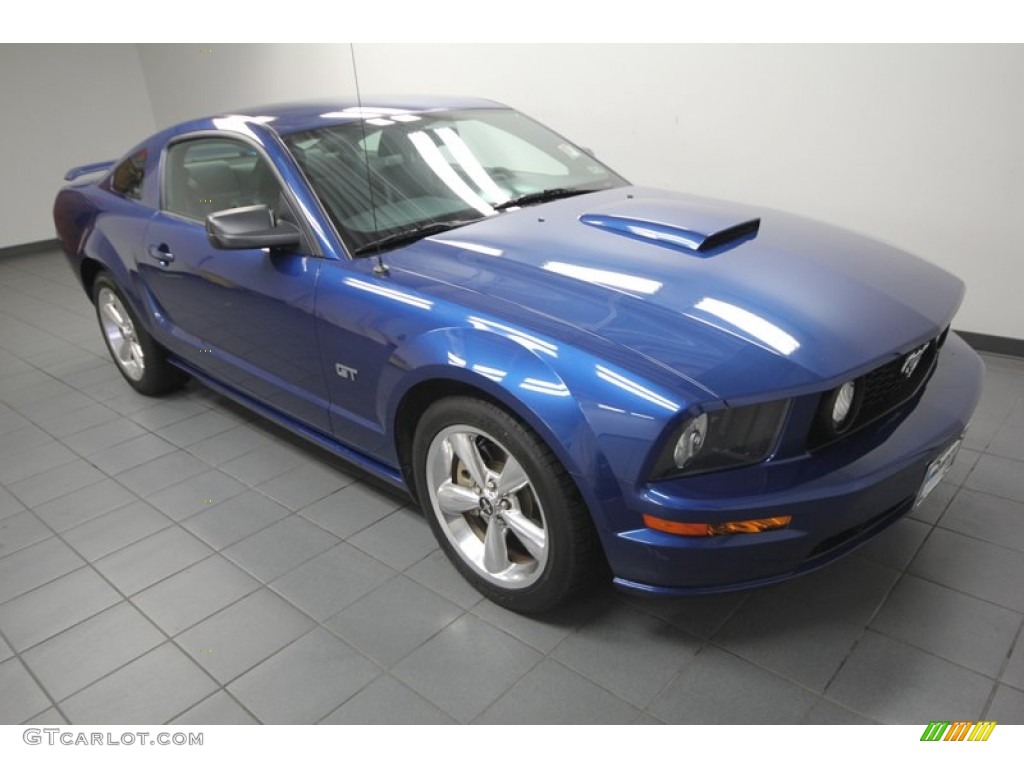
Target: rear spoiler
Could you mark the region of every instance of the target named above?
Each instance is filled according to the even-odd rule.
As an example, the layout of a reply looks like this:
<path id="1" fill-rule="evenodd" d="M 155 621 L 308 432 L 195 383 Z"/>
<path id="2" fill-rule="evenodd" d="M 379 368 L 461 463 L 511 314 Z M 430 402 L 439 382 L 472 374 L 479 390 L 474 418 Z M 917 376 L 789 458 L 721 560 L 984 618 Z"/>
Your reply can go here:
<path id="1" fill-rule="evenodd" d="M 72 181 L 82 176 L 109 170 L 117 160 L 110 160 L 76 167 L 69 170 L 64 177 L 64 181 Z"/>

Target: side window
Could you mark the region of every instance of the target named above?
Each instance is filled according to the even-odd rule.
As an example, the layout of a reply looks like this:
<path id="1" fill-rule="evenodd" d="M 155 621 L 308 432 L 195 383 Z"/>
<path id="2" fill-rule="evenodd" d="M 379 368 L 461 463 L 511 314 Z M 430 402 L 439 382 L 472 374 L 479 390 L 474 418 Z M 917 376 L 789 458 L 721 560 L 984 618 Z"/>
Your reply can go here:
<path id="1" fill-rule="evenodd" d="M 147 156 L 147 150 L 143 149 L 121 162 L 114 170 L 111 181 L 111 189 L 119 194 L 138 201 L 141 197 L 141 189 L 144 177 L 144 172 Z"/>
<path id="2" fill-rule="evenodd" d="M 209 138 L 180 141 L 168 147 L 164 166 L 165 170 L 163 208 L 186 217 L 202 221 L 211 213 L 243 206 L 265 204 L 277 215 L 279 207 L 281 188 L 269 163 L 256 149 L 243 142 L 229 139 Z"/>

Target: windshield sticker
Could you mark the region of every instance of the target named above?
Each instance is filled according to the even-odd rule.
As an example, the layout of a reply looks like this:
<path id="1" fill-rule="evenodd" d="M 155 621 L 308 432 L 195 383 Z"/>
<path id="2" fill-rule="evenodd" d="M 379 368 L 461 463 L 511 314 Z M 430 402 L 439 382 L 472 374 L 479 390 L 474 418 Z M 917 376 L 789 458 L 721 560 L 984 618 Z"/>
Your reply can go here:
<path id="1" fill-rule="evenodd" d="M 575 159 L 581 156 L 582 154 L 578 149 L 567 143 L 562 143 L 558 145 L 558 149 L 564 154 L 570 158 Z"/>

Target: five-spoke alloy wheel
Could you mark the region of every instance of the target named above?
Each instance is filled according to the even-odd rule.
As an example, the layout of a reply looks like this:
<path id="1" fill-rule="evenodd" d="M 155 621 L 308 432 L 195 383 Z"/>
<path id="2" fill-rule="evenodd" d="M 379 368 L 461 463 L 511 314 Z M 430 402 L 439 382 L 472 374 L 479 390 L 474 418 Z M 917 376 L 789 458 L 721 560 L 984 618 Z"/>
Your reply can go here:
<path id="1" fill-rule="evenodd" d="M 548 558 L 548 538 L 544 510 L 529 479 L 519 461 L 494 437 L 470 425 L 458 424 L 444 429 L 435 436 L 429 448 L 426 469 L 431 505 L 438 513 L 442 529 L 463 560 L 485 579 L 499 586 L 524 587 L 535 582 L 543 572 Z"/>
<path id="2" fill-rule="evenodd" d="M 482 593 L 502 606 L 522 612 L 539 612 L 553 607 L 590 582 L 599 550 L 591 520 L 574 483 L 553 454 L 534 432 L 498 406 L 470 397 L 454 397 L 432 404 L 421 419 L 412 445 L 417 491 L 437 540 L 459 571 Z"/>
<path id="3" fill-rule="evenodd" d="M 167 353 L 149 334 L 133 312 L 109 273 L 99 272 L 93 283 L 93 298 L 103 337 L 113 359 L 124 378 L 135 390 L 143 394 L 153 396 L 163 394 L 180 386 L 187 380 L 188 376 L 167 361 Z"/>
<path id="4" fill-rule="evenodd" d="M 104 285 L 97 292 L 96 301 L 99 320 L 108 346 L 117 365 L 128 380 L 141 381 L 145 372 L 145 356 L 137 337 L 133 323 L 120 299 L 113 289 Z"/>

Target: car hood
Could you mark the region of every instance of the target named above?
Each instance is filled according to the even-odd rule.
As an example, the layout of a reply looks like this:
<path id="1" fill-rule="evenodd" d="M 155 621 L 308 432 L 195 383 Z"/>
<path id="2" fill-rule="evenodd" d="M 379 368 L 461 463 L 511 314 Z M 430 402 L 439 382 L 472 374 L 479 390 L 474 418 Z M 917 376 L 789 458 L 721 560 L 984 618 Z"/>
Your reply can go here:
<path id="1" fill-rule="evenodd" d="M 914 256 L 850 232 L 788 214 L 654 189 L 627 187 L 584 195 L 504 213 L 420 242 L 392 254 L 397 266 L 475 293 L 505 307 L 509 305 L 607 339 L 689 379 L 725 399 L 754 395 L 770 390 L 789 391 L 858 374 L 938 334 L 949 323 L 963 296 L 963 285 L 956 277 Z"/>

